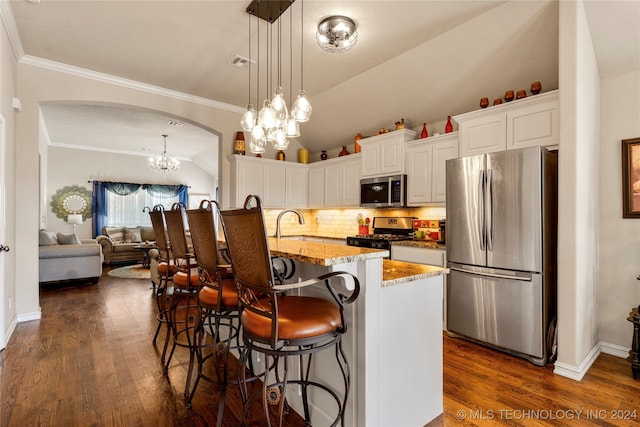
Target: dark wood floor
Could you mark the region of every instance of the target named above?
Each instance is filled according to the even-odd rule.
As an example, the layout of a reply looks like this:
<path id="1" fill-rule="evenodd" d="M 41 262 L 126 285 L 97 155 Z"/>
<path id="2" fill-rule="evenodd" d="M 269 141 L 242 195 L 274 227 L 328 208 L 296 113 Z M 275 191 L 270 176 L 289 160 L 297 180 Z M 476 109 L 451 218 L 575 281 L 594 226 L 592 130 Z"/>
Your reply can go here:
<path id="1" fill-rule="evenodd" d="M 158 349 L 150 343 L 155 327 L 155 304 L 148 281 L 115 279 L 105 275 L 98 285 L 76 285 L 41 289 L 42 320 L 19 324 L 6 348 L 0 355 L 0 426 L 201 426 L 214 425 L 219 394 L 215 385 L 204 383 L 194 398 L 193 409 L 186 409 L 182 397 L 188 359 L 186 351 L 179 350 L 168 374 L 163 376 Z M 627 426 L 640 425 L 640 382 L 631 378 L 629 364 L 623 359 L 602 354 L 581 383 L 552 374 L 553 366 L 539 368 L 523 360 L 457 339 L 444 337 L 444 414 L 428 426 L 477 425 L 524 425 L 529 426 L 560 425 Z M 238 393 L 232 390 L 225 415 L 225 426 L 239 426 L 240 409 Z M 294 413 L 284 426 L 304 425 Z"/>

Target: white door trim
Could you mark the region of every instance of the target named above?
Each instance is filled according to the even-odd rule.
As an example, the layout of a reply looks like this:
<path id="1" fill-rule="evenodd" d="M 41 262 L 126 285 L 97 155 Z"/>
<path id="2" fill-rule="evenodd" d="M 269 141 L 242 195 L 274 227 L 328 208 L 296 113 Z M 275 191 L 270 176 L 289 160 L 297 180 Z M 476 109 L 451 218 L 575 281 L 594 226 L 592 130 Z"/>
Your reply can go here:
<path id="1" fill-rule="evenodd" d="M 6 245 L 6 191 L 5 187 L 6 179 L 5 175 L 7 169 L 6 165 L 7 161 L 6 157 L 5 122 L 4 118 L 0 113 L 0 244 Z M 5 298 L 6 275 L 5 260 L 6 256 L 0 253 L 0 350 L 4 349 L 6 344 L 6 318 L 5 305 L 7 302 Z M 13 307 L 16 301 L 11 301 Z"/>

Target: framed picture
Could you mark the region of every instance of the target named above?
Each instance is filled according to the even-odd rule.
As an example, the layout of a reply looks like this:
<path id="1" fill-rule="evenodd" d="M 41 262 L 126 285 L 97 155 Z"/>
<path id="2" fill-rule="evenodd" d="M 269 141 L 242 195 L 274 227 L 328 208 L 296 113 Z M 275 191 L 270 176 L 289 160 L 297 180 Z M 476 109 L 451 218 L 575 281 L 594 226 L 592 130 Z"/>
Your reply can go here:
<path id="1" fill-rule="evenodd" d="M 206 193 L 189 193 L 188 202 L 188 208 L 191 209 L 197 209 L 199 206 L 202 200 L 210 200 L 210 194 Z"/>
<path id="2" fill-rule="evenodd" d="M 622 140 L 622 164 L 623 210 L 623 218 L 640 218 L 640 138 L 633 138 L 635 139 Z"/>

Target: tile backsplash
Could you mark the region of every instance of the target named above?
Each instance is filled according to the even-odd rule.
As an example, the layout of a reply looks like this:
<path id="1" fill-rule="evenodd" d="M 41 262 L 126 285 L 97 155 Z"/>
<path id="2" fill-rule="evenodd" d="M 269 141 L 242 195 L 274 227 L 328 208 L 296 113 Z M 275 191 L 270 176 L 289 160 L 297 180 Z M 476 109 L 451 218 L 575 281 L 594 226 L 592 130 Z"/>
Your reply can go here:
<path id="1" fill-rule="evenodd" d="M 445 207 L 423 207 L 419 208 L 385 209 L 368 209 L 362 208 L 340 209 L 303 209 L 299 211 L 304 215 L 305 225 L 299 225 L 297 216 L 292 213 L 288 213 L 283 216 L 281 222 L 281 235 L 308 235 L 339 238 L 344 238 L 358 234 L 358 224 L 356 218 L 358 214 L 372 219 L 376 216 L 406 216 L 421 219 L 430 219 L 437 220 L 445 218 Z M 283 209 L 265 209 L 265 220 L 270 236 L 275 233 L 277 216 Z"/>

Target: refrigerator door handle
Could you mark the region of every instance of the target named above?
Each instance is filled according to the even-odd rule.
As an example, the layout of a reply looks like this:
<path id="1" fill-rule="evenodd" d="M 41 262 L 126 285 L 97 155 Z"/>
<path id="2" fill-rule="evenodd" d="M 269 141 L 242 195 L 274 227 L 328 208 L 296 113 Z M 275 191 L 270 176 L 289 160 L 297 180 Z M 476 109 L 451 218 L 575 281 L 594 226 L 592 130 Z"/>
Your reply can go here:
<path id="1" fill-rule="evenodd" d="M 485 251 L 485 242 L 486 236 L 485 221 L 484 216 L 485 218 L 485 174 L 484 170 L 480 170 L 480 177 L 478 187 L 478 202 L 479 206 L 478 211 L 478 222 L 479 226 L 478 228 L 479 234 L 480 250 Z"/>
<path id="2" fill-rule="evenodd" d="M 476 271 L 469 270 L 461 268 L 453 267 L 448 268 L 453 271 L 457 271 L 462 273 L 487 277 L 505 279 L 510 280 L 514 280 L 528 282 L 532 282 L 532 276 L 525 277 L 519 276 L 514 276 L 501 274 L 491 273 L 487 273 Z"/>
<path id="3" fill-rule="evenodd" d="M 487 193 L 488 197 L 487 228 L 487 250 L 493 251 L 494 233 L 494 201 L 493 180 L 492 171 L 490 168 L 487 172 Z"/>

